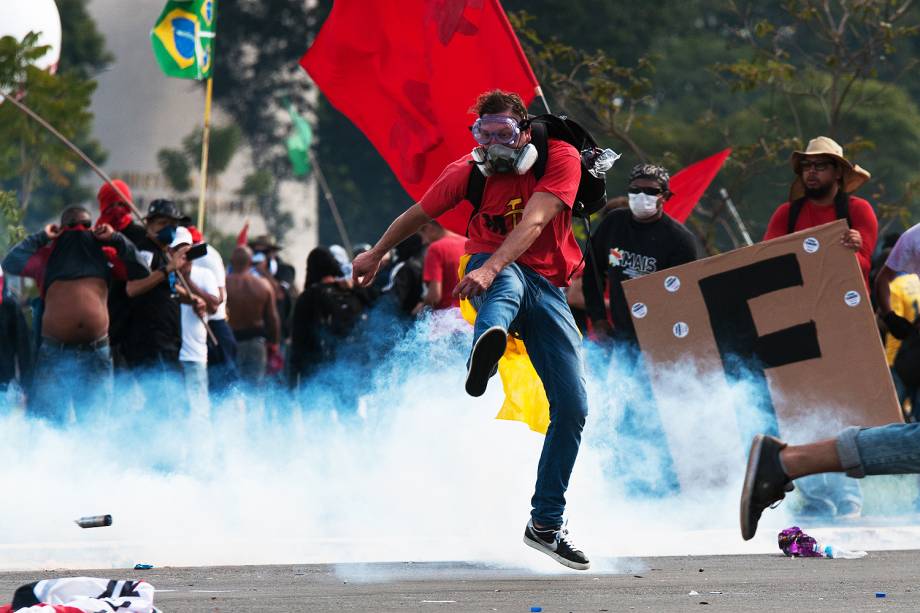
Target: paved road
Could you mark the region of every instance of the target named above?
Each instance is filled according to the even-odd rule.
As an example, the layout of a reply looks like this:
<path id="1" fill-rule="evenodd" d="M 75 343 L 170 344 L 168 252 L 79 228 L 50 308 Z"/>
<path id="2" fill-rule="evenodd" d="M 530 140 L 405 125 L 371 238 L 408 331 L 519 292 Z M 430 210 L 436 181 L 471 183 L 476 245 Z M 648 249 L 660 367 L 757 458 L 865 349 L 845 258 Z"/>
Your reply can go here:
<path id="1" fill-rule="evenodd" d="M 697 556 L 643 559 L 629 563 L 634 567 L 625 574 L 566 573 L 558 575 L 540 575 L 464 563 L 403 563 L 358 565 L 264 566 L 168 568 L 140 571 L 91 570 L 62 573 L 0 573 L 0 600 L 7 601 L 17 585 L 41 578 L 79 574 L 104 577 L 143 576 L 158 588 L 157 604 L 166 613 L 369 611 L 379 613 L 411 611 L 440 612 L 476 611 L 527 612 L 539 605 L 545 612 L 684 611 L 768 612 L 823 611 L 920 611 L 920 551 L 888 551 L 871 553 L 869 558 L 856 560 L 791 559 L 776 555 L 744 556 Z M 885 599 L 876 598 L 876 592 L 886 592 Z"/>

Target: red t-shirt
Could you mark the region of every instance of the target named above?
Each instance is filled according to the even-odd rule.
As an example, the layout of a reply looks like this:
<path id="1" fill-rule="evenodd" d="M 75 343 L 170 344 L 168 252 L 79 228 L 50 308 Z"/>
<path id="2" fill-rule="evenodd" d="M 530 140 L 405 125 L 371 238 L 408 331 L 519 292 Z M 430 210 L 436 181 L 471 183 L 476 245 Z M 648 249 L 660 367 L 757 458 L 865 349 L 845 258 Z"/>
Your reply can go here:
<path id="1" fill-rule="evenodd" d="M 871 257 L 876 245 L 878 230 L 877 218 L 870 204 L 866 200 L 850 195 L 849 215 L 853 229 L 860 232 L 862 244 L 856 255 L 868 287 L 868 277 L 871 266 Z M 836 209 L 833 204 L 821 206 L 807 200 L 803 204 L 794 229 L 798 231 L 836 221 Z M 788 234 L 790 202 L 786 202 L 778 207 L 769 221 L 764 240 L 768 240 Z"/>
<path id="2" fill-rule="evenodd" d="M 423 281 L 427 283 L 433 281 L 441 281 L 441 298 L 435 309 L 444 309 L 459 305 L 459 299 L 452 296 L 454 288 L 458 282 L 458 272 L 459 262 L 465 251 L 466 238 L 449 231 L 445 236 L 431 243 L 426 252 L 423 269 Z"/>
<path id="3" fill-rule="evenodd" d="M 549 222 L 535 241 L 517 260 L 560 287 L 568 286 L 568 276 L 581 260 L 581 250 L 572 233 L 572 208 L 581 176 L 580 156 L 574 147 L 562 141 L 550 139 L 548 143 L 548 158 L 544 175 L 537 181 L 532 171 L 522 175 L 507 173 L 493 175 L 487 178 L 479 211 L 471 221 L 465 251 L 470 254 L 494 252 L 523 215 L 523 210 L 534 192 L 546 192 L 558 197 L 565 205 L 564 209 Z M 471 156 L 467 155 L 448 165 L 418 203 L 431 218 L 438 217 L 464 200 L 471 168 L 470 164 Z"/>

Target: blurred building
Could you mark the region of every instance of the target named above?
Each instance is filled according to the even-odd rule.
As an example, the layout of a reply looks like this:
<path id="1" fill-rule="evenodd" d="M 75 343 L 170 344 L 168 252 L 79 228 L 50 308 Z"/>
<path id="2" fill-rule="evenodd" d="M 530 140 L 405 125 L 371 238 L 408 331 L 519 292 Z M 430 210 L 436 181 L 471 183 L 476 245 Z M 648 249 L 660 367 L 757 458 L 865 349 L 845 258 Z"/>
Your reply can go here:
<path id="1" fill-rule="evenodd" d="M 139 204 L 144 204 L 157 197 L 177 197 L 161 173 L 157 161 L 157 152 L 164 148 L 179 148 L 184 137 L 203 122 L 204 88 L 196 82 L 165 77 L 154 60 L 148 35 L 164 6 L 164 0 L 90 0 L 88 7 L 115 58 L 108 70 L 98 75 L 98 87 L 94 95 L 92 109 L 95 115 L 94 135 L 109 153 L 106 169 L 114 176 L 125 180 L 130 185 Z M 243 200 L 236 192 L 251 169 L 250 152 L 243 146 L 216 184 L 209 184 L 206 213 L 206 229 L 236 236 L 248 218 L 250 222 L 249 237 L 265 233 L 265 223 L 254 204 Z M 280 241 L 284 247 L 283 258 L 297 267 L 299 283 L 302 279 L 307 253 L 318 243 L 317 192 L 313 179 L 306 182 L 286 181 L 281 186 L 282 209 L 291 213 L 295 223 Z M 181 196 L 192 201 L 185 212 L 197 218 L 198 174 L 194 171 L 192 189 Z M 215 107 L 212 124 L 225 125 L 230 120 Z"/>

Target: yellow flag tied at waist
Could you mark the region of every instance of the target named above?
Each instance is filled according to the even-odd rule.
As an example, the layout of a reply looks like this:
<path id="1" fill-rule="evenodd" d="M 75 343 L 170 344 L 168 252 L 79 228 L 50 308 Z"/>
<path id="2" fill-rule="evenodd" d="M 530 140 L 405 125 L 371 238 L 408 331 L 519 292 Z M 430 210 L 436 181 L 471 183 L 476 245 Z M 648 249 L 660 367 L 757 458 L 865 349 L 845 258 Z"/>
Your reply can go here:
<path id="1" fill-rule="evenodd" d="M 505 352 L 498 365 L 498 372 L 502 382 L 505 394 L 505 399 L 496 419 L 520 421 L 528 425 L 531 430 L 545 434 L 549 424 L 549 404 L 543 385 L 530 360 L 523 341 L 509 334 Z M 460 307 L 463 318 L 473 326 L 478 312 L 468 300 L 461 300 Z M 466 253 L 461 259 L 458 270 L 458 278 L 462 279 L 471 255 Z"/>

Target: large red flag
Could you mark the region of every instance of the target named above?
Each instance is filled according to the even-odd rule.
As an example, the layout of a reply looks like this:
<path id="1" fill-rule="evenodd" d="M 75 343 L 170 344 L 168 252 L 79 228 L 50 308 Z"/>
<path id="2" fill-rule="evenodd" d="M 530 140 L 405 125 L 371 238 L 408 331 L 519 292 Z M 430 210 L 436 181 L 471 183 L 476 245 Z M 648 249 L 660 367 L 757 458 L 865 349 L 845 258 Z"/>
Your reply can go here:
<path id="1" fill-rule="evenodd" d="M 666 203 L 664 209 L 669 216 L 683 223 L 688 217 L 720 169 L 731 152 L 730 148 L 685 167 L 670 179 L 670 189 L 674 194 Z"/>
<path id="2" fill-rule="evenodd" d="M 468 129 L 475 117 L 467 112 L 479 93 L 496 88 L 519 93 L 528 105 L 533 98 L 538 84 L 498 0 L 335 0 L 331 13 L 301 63 L 332 105 L 348 117 L 368 138 L 386 160 L 409 195 L 417 201 L 446 166 L 476 146 Z M 445 226 L 464 233 L 470 210 L 458 207 L 440 219 Z"/>

